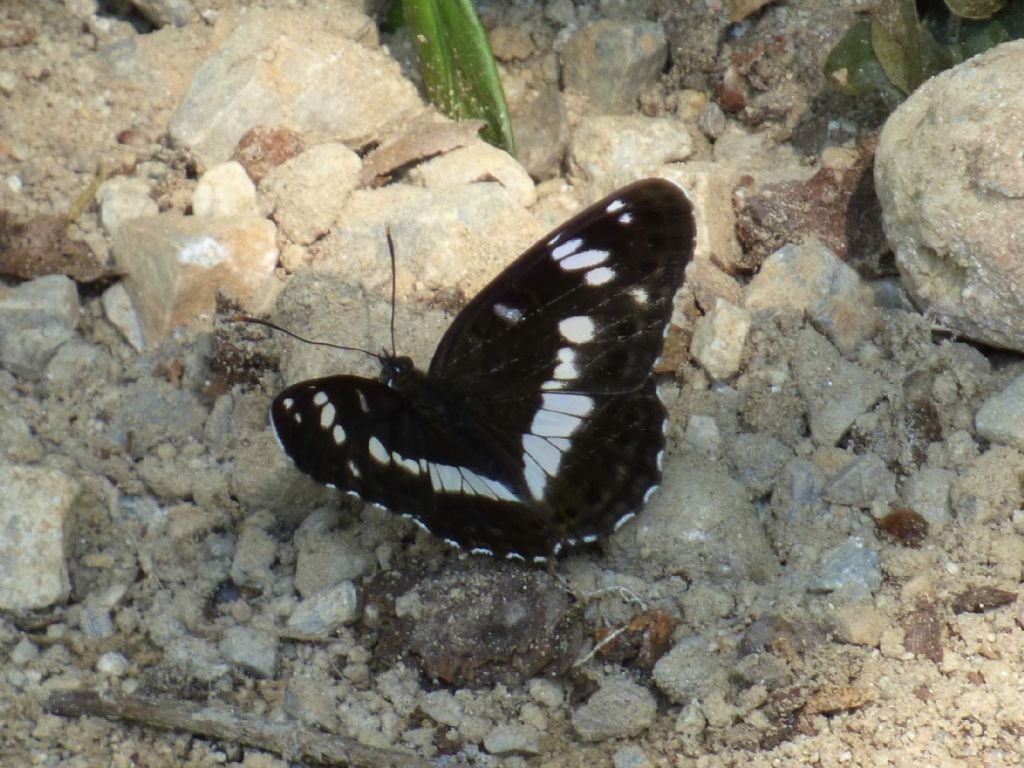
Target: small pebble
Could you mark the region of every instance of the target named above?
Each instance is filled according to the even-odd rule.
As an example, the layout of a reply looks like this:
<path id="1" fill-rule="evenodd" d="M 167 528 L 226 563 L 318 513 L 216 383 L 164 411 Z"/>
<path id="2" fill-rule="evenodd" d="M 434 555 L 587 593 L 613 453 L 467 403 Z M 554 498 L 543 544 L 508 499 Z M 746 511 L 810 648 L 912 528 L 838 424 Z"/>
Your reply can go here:
<path id="1" fill-rule="evenodd" d="M 484 737 L 484 746 L 487 751 L 496 755 L 518 754 L 525 755 L 535 755 L 540 753 L 539 734 L 538 730 L 532 726 L 524 725 L 509 724 L 496 726 Z"/>
<path id="2" fill-rule="evenodd" d="M 114 652 L 109 652 L 100 656 L 97 662 L 96 667 L 98 672 L 114 677 L 123 677 L 126 673 L 128 669 L 128 661 L 122 654 Z"/>
<path id="3" fill-rule="evenodd" d="M 10 662 L 19 667 L 26 665 L 37 657 L 39 653 L 38 647 L 26 637 L 22 637 L 12 650 L 10 654 Z"/>

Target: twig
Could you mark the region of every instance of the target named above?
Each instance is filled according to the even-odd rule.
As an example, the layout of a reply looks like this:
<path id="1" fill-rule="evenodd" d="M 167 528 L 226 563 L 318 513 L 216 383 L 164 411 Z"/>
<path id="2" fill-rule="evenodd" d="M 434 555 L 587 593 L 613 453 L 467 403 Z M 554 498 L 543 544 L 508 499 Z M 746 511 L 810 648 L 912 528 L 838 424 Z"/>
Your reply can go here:
<path id="1" fill-rule="evenodd" d="M 407 753 L 367 745 L 343 736 L 329 735 L 303 727 L 295 723 L 274 723 L 255 716 L 234 714 L 224 710 L 183 701 L 148 698 L 117 693 L 105 693 L 101 695 L 94 691 L 72 691 L 53 694 L 45 703 L 45 708 L 52 713 L 65 716 L 94 716 L 132 721 L 149 726 L 192 733 L 211 738 L 236 742 L 273 752 L 289 760 L 305 759 L 352 768 L 436 768 L 432 762 Z"/>

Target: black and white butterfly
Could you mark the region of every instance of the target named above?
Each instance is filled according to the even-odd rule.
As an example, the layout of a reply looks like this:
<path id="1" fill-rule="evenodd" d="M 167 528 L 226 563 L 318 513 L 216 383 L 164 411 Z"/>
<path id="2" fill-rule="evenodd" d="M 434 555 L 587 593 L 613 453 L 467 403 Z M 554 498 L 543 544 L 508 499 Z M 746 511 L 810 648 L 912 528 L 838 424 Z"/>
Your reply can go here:
<path id="1" fill-rule="evenodd" d="M 297 467 L 317 480 L 404 515 L 452 544 L 476 552 L 541 560 L 577 543 L 591 542 L 616 530 L 639 509 L 660 480 L 666 417 L 652 373 L 672 314 L 673 300 L 694 250 L 695 227 L 691 203 L 680 187 L 663 179 L 648 179 L 625 187 L 578 214 L 521 255 L 466 305 L 446 331 L 425 374 L 404 357 L 381 355 L 381 381 L 341 374 L 302 382 L 286 388 L 273 401 L 270 419 L 281 446 Z"/>

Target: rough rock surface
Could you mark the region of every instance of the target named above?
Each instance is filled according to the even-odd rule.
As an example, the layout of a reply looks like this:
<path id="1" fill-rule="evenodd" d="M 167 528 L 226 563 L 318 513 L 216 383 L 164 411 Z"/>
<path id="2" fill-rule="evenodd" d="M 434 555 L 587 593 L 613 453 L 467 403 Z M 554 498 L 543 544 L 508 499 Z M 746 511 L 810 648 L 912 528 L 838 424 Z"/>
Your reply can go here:
<path id="1" fill-rule="evenodd" d="M 906 286 L 917 305 L 956 333 L 997 346 L 1024 352 L 1024 243 L 1018 227 L 1024 215 L 1024 138 L 1019 126 L 1024 118 L 1024 92 L 1019 87 L 1019 74 L 1024 63 L 1024 40 L 1004 44 L 934 77 L 915 91 L 887 122 L 879 141 L 876 158 L 876 187 L 882 203 L 885 228 Z"/>

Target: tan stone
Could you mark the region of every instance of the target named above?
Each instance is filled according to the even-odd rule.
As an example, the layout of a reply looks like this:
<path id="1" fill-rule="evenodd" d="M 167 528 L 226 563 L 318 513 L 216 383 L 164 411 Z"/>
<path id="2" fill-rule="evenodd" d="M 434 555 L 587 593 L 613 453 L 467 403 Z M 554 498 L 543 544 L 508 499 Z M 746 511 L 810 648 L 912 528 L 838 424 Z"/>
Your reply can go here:
<path id="1" fill-rule="evenodd" d="M 125 285 L 139 318 L 147 344 L 165 337 L 173 328 L 193 322 L 211 323 L 217 289 L 223 289 L 235 298 L 246 311 L 258 312 L 263 306 L 271 289 L 270 282 L 278 257 L 275 225 L 268 220 L 241 216 L 197 218 L 166 213 L 159 216 L 128 221 L 115 234 L 113 250 L 118 267 L 125 273 Z"/>

